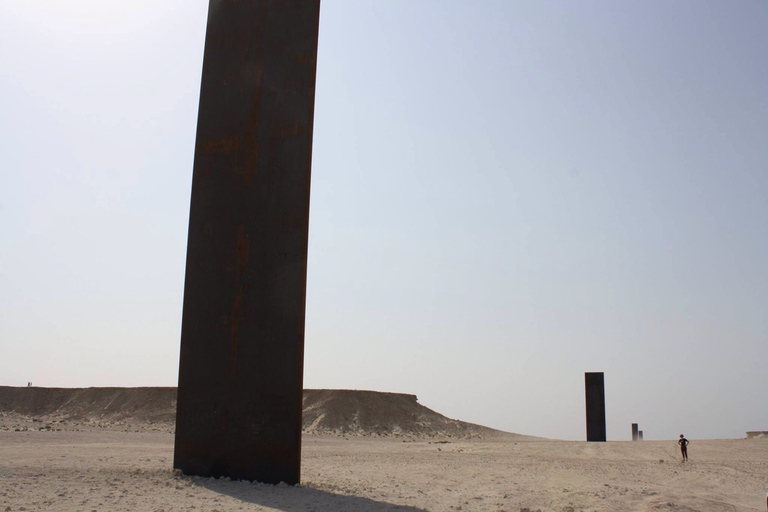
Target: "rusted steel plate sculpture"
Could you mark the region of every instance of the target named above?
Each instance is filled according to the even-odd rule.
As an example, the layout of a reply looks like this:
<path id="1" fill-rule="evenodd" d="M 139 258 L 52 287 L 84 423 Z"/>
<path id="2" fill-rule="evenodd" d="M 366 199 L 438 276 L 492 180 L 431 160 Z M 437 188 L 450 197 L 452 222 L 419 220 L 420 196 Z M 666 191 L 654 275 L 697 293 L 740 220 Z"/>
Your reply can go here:
<path id="1" fill-rule="evenodd" d="M 586 415 L 586 421 L 587 441 L 598 442 L 606 442 L 606 416 L 604 384 L 604 372 L 586 372 L 585 377 Z"/>
<path id="2" fill-rule="evenodd" d="M 309 201 L 319 9 L 319 0 L 211 0 L 209 6 L 194 162 L 183 308 L 174 467 L 188 474 L 294 484 L 300 479 L 301 424 Z"/>

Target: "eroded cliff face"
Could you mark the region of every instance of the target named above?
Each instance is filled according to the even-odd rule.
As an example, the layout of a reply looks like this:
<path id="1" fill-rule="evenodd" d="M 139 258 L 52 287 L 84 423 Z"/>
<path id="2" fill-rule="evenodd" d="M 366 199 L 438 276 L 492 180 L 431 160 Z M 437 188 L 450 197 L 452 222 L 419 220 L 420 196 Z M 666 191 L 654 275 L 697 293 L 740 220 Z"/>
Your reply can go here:
<path id="1" fill-rule="evenodd" d="M 131 419 L 139 421 L 171 422 L 175 420 L 176 394 L 176 387 L 150 387 L 128 388 L 107 387 L 81 388 L 6 387 L 0 387 L 0 412 L 14 413 L 27 416 L 72 420 L 94 420 L 99 419 L 115 421 L 125 419 Z"/>
<path id="2" fill-rule="evenodd" d="M 322 434 L 333 434 L 351 436 L 388 436 L 430 438 L 483 438 L 507 434 L 493 429 L 448 418 L 430 409 L 419 404 L 415 395 L 407 394 L 352 390 L 304 390 L 303 425 L 305 433 Z"/>
<path id="3" fill-rule="evenodd" d="M 509 436 L 522 439 L 526 437 L 448 418 L 418 403 L 416 395 L 356 390 L 308 390 L 303 394 L 303 431 L 308 434 L 351 436 L 388 436 L 410 438 L 429 438 L 486 439 Z M 0 413 L 26 419 L 31 426 L 36 419 L 39 424 L 58 426 L 75 422 L 78 426 L 89 425 L 95 427 L 141 429 L 149 425 L 154 429 L 172 430 L 175 419 L 176 387 L 102 388 L 70 388 L 6 387 L 0 386 Z"/>

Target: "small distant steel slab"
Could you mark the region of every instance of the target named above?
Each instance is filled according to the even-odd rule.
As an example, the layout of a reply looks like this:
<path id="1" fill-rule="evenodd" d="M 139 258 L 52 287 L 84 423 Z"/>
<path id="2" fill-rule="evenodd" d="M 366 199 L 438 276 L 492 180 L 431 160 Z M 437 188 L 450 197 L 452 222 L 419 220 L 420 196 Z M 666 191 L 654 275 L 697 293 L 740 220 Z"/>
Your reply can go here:
<path id="1" fill-rule="evenodd" d="M 606 442 L 606 422 L 605 405 L 604 376 L 604 372 L 586 372 L 585 377 L 586 411 L 586 421 L 587 441 L 596 442 Z"/>
<path id="2" fill-rule="evenodd" d="M 211 0 L 209 6 L 194 162 L 183 307 L 174 466 L 186 474 L 293 484 L 300 480 L 301 427 L 309 201 L 319 10 L 319 0 Z"/>

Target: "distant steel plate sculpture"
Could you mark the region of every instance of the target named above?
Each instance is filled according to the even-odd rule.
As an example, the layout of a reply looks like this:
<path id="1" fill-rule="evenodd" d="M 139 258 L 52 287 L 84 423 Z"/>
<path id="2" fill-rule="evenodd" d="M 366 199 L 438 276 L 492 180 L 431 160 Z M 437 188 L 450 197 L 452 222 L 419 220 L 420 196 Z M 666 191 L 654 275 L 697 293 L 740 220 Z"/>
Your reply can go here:
<path id="1" fill-rule="evenodd" d="M 606 442 L 606 416 L 604 382 L 604 372 L 586 372 L 585 377 L 586 421 L 587 441 L 596 442 Z"/>
<path id="2" fill-rule="evenodd" d="M 300 482 L 301 427 L 309 201 L 319 10 L 319 0 L 211 0 L 209 6 L 193 172 L 182 324 L 174 467 L 188 474 L 293 484 Z"/>

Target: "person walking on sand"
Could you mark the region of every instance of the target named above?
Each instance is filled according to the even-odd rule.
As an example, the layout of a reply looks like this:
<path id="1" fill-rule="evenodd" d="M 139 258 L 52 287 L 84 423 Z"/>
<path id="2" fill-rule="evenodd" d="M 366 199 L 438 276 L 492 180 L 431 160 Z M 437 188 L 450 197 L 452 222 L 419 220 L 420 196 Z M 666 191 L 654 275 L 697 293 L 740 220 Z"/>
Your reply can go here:
<path id="1" fill-rule="evenodd" d="M 690 442 L 685 438 L 683 434 L 680 434 L 680 438 L 678 442 L 680 446 L 682 455 L 682 461 L 684 462 L 688 461 L 687 446 Z"/>

